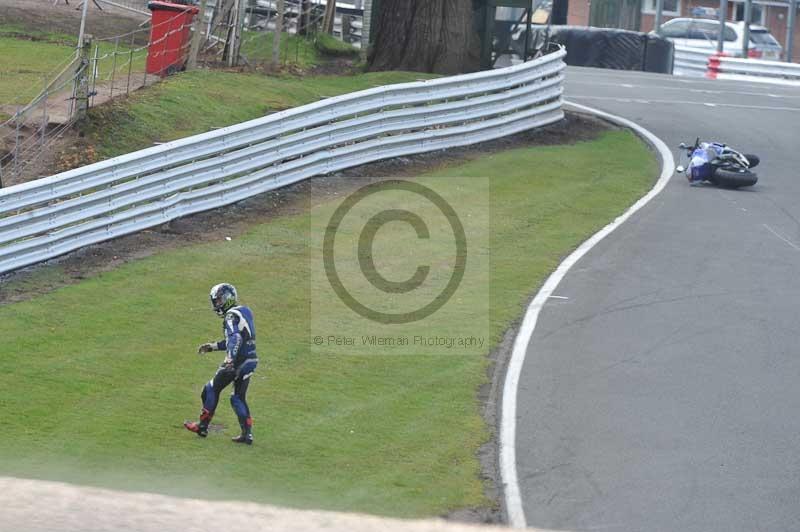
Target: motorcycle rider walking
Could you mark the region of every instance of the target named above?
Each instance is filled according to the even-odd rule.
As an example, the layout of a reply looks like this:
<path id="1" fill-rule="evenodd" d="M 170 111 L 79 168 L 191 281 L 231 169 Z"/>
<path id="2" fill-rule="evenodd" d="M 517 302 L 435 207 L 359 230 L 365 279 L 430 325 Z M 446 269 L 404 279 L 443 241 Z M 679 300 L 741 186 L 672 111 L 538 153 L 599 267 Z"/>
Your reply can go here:
<path id="1" fill-rule="evenodd" d="M 223 337 L 221 341 L 206 343 L 199 346 L 198 353 L 203 354 L 213 351 L 226 351 L 226 356 L 213 378 L 204 386 L 201 393 L 202 409 L 198 422 L 185 421 L 185 428 L 201 437 L 207 437 L 210 422 L 214 415 L 221 393 L 229 384 L 233 383 L 233 392 L 230 398 L 231 405 L 238 419 L 241 430 L 240 436 L 232 438 L 233 442 L 251 445 L 253 441 L 252 427 L 253 423 L 246 397 L 249 383 L 258 363 L 256 351 L 256 334 L 253 313 L 249 307 L 238 305 L 238 297 L 235 287 L 227 282 L 213 286 L 210 292 L 211 305 L 215 313 L 223 319 Z"/>

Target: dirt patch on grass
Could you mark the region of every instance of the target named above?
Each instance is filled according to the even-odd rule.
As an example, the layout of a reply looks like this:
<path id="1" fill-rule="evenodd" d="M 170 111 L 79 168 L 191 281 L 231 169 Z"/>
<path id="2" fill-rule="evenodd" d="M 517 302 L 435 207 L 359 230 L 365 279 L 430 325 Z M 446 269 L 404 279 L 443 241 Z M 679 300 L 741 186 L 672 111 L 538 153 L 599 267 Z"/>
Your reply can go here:
<path id="1" fill-rule="evenodd" d="M 357 60 L 350 58 L 335 58 L 312 67 L 309 72 L 312 75 L 354 75 L 363 71 L 363 68 Z"/>

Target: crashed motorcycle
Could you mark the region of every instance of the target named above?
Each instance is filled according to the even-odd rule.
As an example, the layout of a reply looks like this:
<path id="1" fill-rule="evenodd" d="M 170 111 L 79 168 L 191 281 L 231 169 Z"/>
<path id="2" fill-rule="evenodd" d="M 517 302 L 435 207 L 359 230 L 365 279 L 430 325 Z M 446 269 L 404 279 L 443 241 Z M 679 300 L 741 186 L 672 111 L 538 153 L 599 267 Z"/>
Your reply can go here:
<path id="1" fill-rule="evenodd" d="M 701 142 L 698 137 L 693 146 L 681 143 L 679 148 L 686 152 L 689 162 L 687 166 L 678 166 L 677 171 L 685 174 L 691 186 L 709 183 L 724 188 L 736 188 L 754 185 L 758 179 L 757 175 L 750 170 L 759 164 L 758 156 L 751 154 L 744 154 L 724 144 L 715 142 Z"/>

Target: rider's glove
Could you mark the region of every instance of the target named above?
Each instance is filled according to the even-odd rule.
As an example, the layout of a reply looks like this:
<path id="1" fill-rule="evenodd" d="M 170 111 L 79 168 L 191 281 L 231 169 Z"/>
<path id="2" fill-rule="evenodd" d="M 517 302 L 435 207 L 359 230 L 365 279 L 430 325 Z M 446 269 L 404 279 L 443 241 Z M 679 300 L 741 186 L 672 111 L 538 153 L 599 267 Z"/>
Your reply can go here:
<path id="1" fill-rule="evenodd" d="M 216 344 L 212 343 L 205 343 L 201 345 L 200 345 L 198 349 L 198 354 L 203 354 L 211 352 L 215 350 L 216 350 Z"/>

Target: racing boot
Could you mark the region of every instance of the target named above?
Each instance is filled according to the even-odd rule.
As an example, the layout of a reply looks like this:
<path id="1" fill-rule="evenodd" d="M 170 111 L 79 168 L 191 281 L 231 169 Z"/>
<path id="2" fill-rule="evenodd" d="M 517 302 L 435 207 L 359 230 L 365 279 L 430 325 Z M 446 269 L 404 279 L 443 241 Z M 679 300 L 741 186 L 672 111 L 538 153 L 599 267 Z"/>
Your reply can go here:
<path id="1" fill-rule="evenodd" d="M 253 441 L 252 428 L 253 419 L 249 416 L 241 425 L 242 433 L 238 436 L 231 439 L 235 443 L 243 443 L 248 445 L 252 445 Z"/>
<path id="2" fill-rule="evenodd" d="M 195 433 L 201 437 L 207 437 L 208 433 L 208 427 L 213 416 L 213 413 L 204 408 L 201 413 L 199 422 L 190 422 L 188 421 L 184 422 L 184 427 L 188 430 Z"/>

